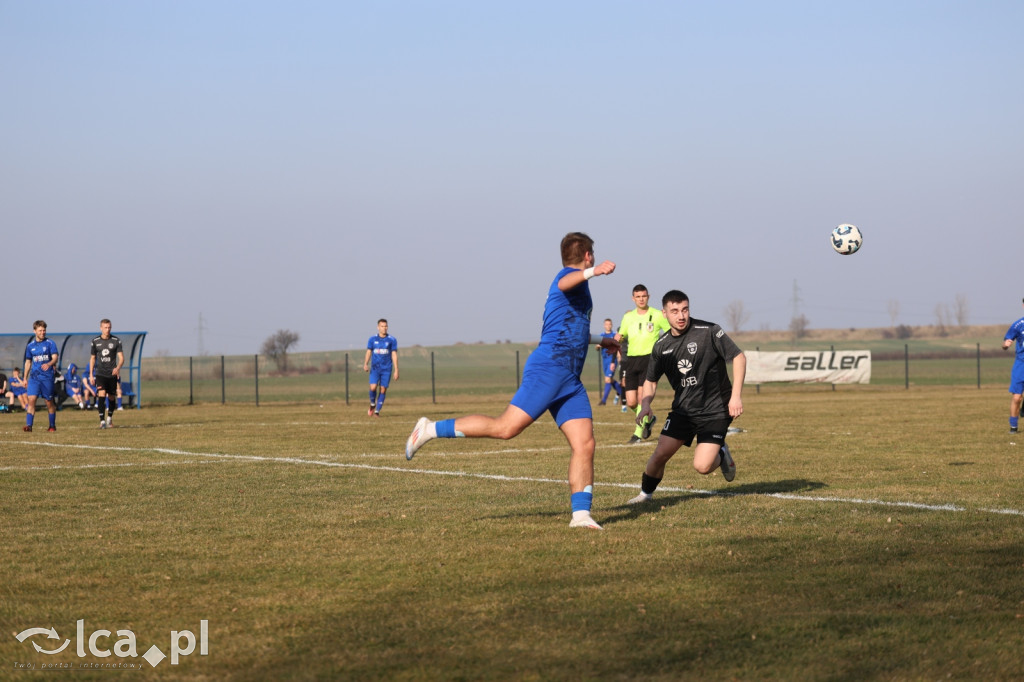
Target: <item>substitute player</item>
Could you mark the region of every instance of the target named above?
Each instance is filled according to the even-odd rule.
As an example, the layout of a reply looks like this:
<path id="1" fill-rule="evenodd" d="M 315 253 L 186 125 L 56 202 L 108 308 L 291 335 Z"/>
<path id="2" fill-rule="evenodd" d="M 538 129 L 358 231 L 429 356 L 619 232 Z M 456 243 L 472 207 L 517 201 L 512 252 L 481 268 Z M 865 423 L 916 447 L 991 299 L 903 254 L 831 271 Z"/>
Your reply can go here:
<path id="1" fill-rule="evenodd" d="M 605 261 L 595 266 L 592 239 L 584 233 L 572 232 L 564 237 L 560 245 L 563 268 L 556 274 L 549 288 L 544 310 L 541 340 L 537 348 L 528 356 L 520 387 L 503 413 L 497 418 L 481 415 L 473 415 L 433 422 L 424 417 L 418 420 L 406 443 L 405 457 L 410 460 L 420 447 L 435 438 L 484 438 L 511 439 L 522 432 L 548 410 L 568 442 L 571 450 L 568 474 L 572 515 L 570 527 L 601 529 L 591 516 L 595 445 L 591 403 L 580 378 L 590 343 L 600 343 L 603 348 L 617 349 L 616 340 L 607 338 L 591 338 L 590 325 L 592 302 L 588 280 L 595 276 L 611 274 L 615 268 L 614 262 Z"/>
<path id="2" fill-rule="evenodd" d="M 698 472 L 707 475 L 719 467 L 727 482 L 735 478 L 736 466 L 725 443 L 725 438 L 731 421 L 743 413 L 741 394 L 746 368 L 746 356 L 716 323 L 690 318 L 689 299 L 682 291 L 672 290 L 664 295 L 662 303 L 671 330 L 654 344 L 647 372 L 638 422 L 650 411 L 650 403 L 656 392 L 658 379 L 664 374 L 675 391 L 671 411 L 666 418 L 655 450 L 647 462 L 641 481 L 641 493 L 627 502 L 637 504 L 651 500 L 655 490 L 663 477 L 666 464 L 682 445 L 689 447 L 696 436 L 693 465 Z M 734 384 L 730 380 L 725 363 L 732 361 Z"/>
<path id="3" fill-rule="evenodd" d="M 97 403 L 101 429 L 112 427 L 112 414 L 115 409 L 115 402 L 120 376 L 120 371 L 124 361 L 123 349 L 119 337 L 111 334 L 112 323 L 108 318 L 100 321 L 101 335 L 92 339 L 90 351 L 89 377 L 95 384 Z"/>
<path id="4" fill-rule="evenodd" d="M 58 348 L 54 342 L 46 337 L 47 323 L 41 319 L 33 324 L 35 338 L 26 345 L 24 374 L 27 379 L 27 398 L 25 403 L 26 417 L 26 424 L 22 429 L 27 432 L 31 432 L 33 428 L 37 397 L 41 397 L 46 401 L 49 423 L 48 431 L 52 432 L 56 431 L 55 417 L 56 405 L 54 392 L 55 372 L 59 358 Z"/>
<path id="5" fill-rule="evenodd" d="M 388 321 L 382 318 L 378 322 L 378 333 L 368 340 L 367 349 L 364 361 L 364 372 L 369 372 L 369 405 L 368 416 L 379 417 L 392 376 L 397 381 L 399 377 L 397 340 L 388 333 Z"/>
<path id="6" fill-rule="evenodd" d="M 1022 395 L 1024 395 L 1024 317 L 1012 324 L 1006 333 L 1002 346 L 1004 350 L 1010 349 L 1011 345 L 1016 345 L 1016 358 L 1012 369 L 1009 390 L 1011 397 L 1010 415 L 1009 419 L 1010 433 L 1018 433 L 1018 421 L 1022 406 Z"/>
<path id="7" fill-rule="evenodd" d="M 653 344 L 664 333 L 668 331 L 669 326 L 661 311 L 649 308 L 649 292 L 642 283 L 633 287 L 632 296 L 636 308 L 624 314 L 615 341 L 626 341 L 626 355 L 623 359 L 624 383 L 626 407 L 639 413 L 639 402 L 643 397 L 640 391 L 642 387 Z M 628 443 L 634 444 L 649 437 L 656 418 L 652 413 L 638 424 Z"/>

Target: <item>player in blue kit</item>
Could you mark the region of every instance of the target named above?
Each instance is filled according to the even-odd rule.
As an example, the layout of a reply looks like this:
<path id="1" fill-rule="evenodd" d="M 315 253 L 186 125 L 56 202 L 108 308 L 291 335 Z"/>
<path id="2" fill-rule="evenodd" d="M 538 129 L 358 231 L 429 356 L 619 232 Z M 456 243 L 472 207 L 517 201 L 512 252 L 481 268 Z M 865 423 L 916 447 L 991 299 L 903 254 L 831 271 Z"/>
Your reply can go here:
<path id="1" fill-rule="evenodd" d="M 618 368 L 618 353 L 602 347 L 598 345 L 601 354 L 602 370 L 605 385 L 602 397 L 599 403 L 601 405 L 605 405 L 610 392 L 614 389 L 615 393 L 614 404 L 618 403 L 621 390 L 621 386 L 615 379 L 616 372 Z M 604 319 L 604 331 L 601 335 L 602 338 L 614 338 L 615 334 L 613 330 L 613 321 L 609 318 Z"/>
<path id="2" fill-rule="evenodd" d="M 591 404 L 580 377 L 590 343 L 600 343 L 602 347 L 617 350 L 618 344 L 614 339 L 591 339 L 590 326 L 592 303 L 588 280 L 597 275 L 609 275 L 615 270 L 615 263 L 607 261 L 595 266 L 593 240 L 583 233 L 575 232 L 566 235 L 561 242 L 562 268 L 551 283 L 544 309 L 541 340 L 536 350 L 527 359 L 520 387 L 503 413 L 497 418 L 481 415 L 473 415 L 433 422 L 424 417 L 419 419 L 407 441 L 405 453 L 407 459 L 412 459 L 417 450 L 434 438 L 483 438 L 512 439 L 548 410 L 571 447 L 568 478 L 570 487 L 572 516 L 570 527 L 601 529 L 591 516 L 595 443 Z"/>
<path id="3" fill-rule="evenodd" d="M 1022 405 L 1022 395 L 1024 395 L 1024 317 L 1012 324 L 1006 333 L 1002 346 L 1004 350 L 1010 349 L 1011 345 L 1016 345 L 1016 358 L 1012 369 L 1009 390 L 1011 394 L 1011 402 L 1009 422 L 1010 433 L 1018 433 L 1018 423 Z"/>
<path id="4" fill-rule="evenodd" d="M 37 397 L 41 397 L 46 401 L 49 421 L 48 431 L 56 431 L 56 405 L 54 393 L 55 368 L 59 359 L 58 349 L 55 343 L 46 337 L 47 326 L 45 321 L 39 320 L 32 325 L 36 337 L 26 345 L 24 374 L 27 378 L 26 424 L 22 429 L 27 432 L 32 432 Z"/>
<path id="5" fill-rule="evenodd" d="M 367 349 L 364 361 L 364 372 L 369 372 L 369 405 L 368 416 L 379 417 L 392 376 L 397 381 L 399 377 L 397 340 L 392 336 L 388 334 L 388 321 L 382 318 L 378 322 L 378 333 L 368 340 Z"/>

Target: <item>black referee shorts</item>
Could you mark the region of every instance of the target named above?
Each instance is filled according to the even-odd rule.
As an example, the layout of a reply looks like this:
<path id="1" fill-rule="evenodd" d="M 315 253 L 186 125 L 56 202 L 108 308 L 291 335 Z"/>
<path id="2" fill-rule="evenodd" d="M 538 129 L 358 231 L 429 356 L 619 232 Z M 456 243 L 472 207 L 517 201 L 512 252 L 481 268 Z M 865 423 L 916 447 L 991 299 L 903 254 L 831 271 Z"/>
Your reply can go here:
<path id="1" fill-rule="evenodd" d="M 627 356 L 622 360 L 623 370 L 624 386 L 626 391 L 635 391 L 644 383 L 650 358 L 650 354 L 641 356 Z"/>

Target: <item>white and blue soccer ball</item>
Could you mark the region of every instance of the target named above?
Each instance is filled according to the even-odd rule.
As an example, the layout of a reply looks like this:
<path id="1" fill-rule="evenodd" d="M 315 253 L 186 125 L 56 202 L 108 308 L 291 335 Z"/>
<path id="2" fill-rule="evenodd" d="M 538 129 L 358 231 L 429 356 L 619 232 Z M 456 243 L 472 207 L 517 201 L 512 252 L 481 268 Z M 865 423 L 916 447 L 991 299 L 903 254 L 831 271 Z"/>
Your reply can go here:
<path id="1" fill-rule="evenodd" d="M 849 224 L 840 224 L 833 229 L 831 233 L 831 245 L 836 252 L 842 255 L 850 255 L 857 252 L 861 248 L 863 241 L 862 233 L 855 225 Z"/>

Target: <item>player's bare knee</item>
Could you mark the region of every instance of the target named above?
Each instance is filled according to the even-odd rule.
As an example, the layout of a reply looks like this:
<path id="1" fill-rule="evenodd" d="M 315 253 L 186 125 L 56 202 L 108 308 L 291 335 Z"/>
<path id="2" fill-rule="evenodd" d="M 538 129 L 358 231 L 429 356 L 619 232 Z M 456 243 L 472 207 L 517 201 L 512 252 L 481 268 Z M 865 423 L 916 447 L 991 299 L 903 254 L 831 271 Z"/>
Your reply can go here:
<path id="1" fill-rule="evenodd" d="M 703 475 L 707 475 L 714 471 L 716 467 L 713 462 L 709 463 L 701 462 L 694 461 L 693 465 L 695 470 L 699 473 Z"/>

